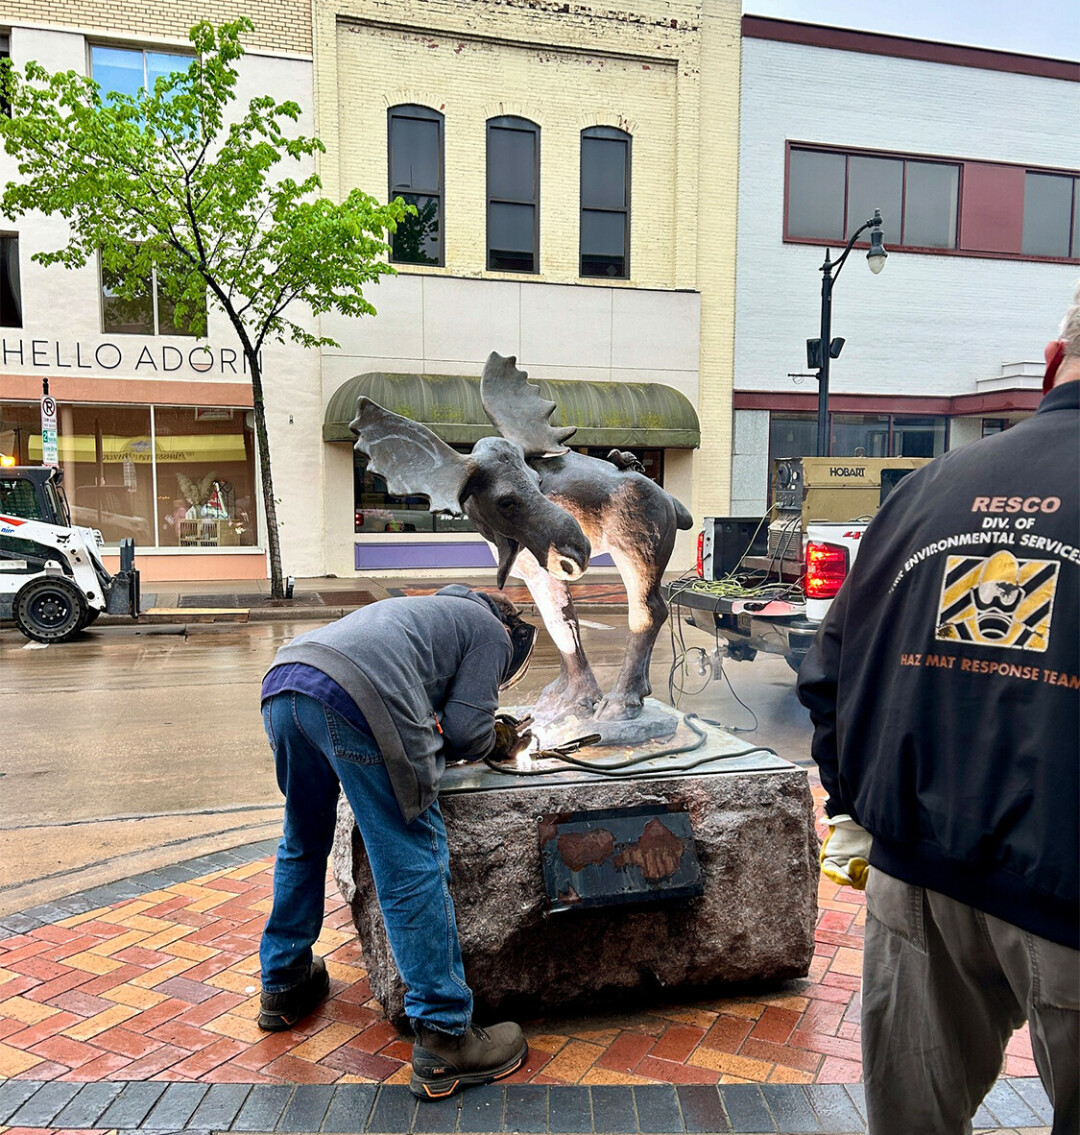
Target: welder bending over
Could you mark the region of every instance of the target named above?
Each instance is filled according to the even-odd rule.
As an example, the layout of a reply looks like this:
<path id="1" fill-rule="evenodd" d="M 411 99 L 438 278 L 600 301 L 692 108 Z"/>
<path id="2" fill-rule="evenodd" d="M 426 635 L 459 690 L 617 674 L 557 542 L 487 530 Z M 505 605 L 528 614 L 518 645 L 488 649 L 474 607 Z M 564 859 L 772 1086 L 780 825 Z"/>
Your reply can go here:
<path id="1" fill-rule="evenodd" d="M 439 1098 L 510 1074 L 523 1064 L 528 1048 L 520 1026 L 509 1021 L 484 1030 L 472 1024 L 473 997 L 465 979 L 449 883 L 448 841 L 436 794 L 447 761 L 510 758 L 532 740 L 523 727 L 495 718 L 499 693 L 525 674 L 537 632 L 505 597 L 452 584 L 431 596 L 384 599 L 298 637 L 279 651 L 261 686 L 262 714 L 285 801 L 284 831 L 276 855 L 272 910 L 261 941 L 261 1029 L 288 1029 L 318 1006 L 330 988 L 325 962 L 311 953 L 322 926 L 326 867 L 334 836 L 339 787 L 344 790 L 363 838 L 394 960 L 407 988 L 404 1005 L 418 1039 L 413 1049 L 411 1090 L 422 1098 Z"/>

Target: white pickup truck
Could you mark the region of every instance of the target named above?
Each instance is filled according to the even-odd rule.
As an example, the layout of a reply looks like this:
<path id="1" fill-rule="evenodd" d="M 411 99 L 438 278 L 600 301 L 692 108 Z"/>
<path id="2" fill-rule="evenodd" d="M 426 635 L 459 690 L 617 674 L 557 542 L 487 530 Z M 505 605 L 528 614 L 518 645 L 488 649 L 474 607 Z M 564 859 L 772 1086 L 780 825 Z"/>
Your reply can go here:
<path id="1" fill-rule="evenodd" d="M 665 585 L 673 617 L 683 618 L 687 623 L 726 640 L 726 655 L 734 660 L 752 660 L 759 651 L 784 655 L 792 669 L 797 671 L 831 603 L 856 558 L 867 522 L 819 522 L 809 524 L 805 534 L 801 561 L 784 560 L 784 574 L 792 577 L 775 585 L 766 584 L 747 595 L 727 594 L 705 580 L 709 528 L 699 534 L 699 552 L 695 577 L 685 578 Z"/>
<path id="2" fill-rule="evenodd" d="M 928 463 L 929 458 L 801 457 L 776 459 L 773 470 L 771 524 L 758 517 L 708 517 L 699 536 L 696 572 L 666 585 L 665 592 L 674 616 L 713 634 L 726 642 L 725 655 L 736 660 L 752 660 L 759 651 L 783 655 L 794 670 L 798 670 L 825 614 L 851 568 L 870 519 L 892 488 L 907 474 Z"/>

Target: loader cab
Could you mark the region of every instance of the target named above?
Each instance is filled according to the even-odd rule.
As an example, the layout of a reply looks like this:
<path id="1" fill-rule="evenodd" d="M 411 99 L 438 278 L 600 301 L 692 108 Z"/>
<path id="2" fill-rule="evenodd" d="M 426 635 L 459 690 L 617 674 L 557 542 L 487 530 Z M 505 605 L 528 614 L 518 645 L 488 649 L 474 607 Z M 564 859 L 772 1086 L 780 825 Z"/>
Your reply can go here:
<path id="1" fill-rule="evenodd" d="M 62 470 L 46 467 L 22 466 L 0 467 L 0 515 L 38 521 L 63 527 L 71 527 L 70 509 L 61 483 L 63 475 Z"/>

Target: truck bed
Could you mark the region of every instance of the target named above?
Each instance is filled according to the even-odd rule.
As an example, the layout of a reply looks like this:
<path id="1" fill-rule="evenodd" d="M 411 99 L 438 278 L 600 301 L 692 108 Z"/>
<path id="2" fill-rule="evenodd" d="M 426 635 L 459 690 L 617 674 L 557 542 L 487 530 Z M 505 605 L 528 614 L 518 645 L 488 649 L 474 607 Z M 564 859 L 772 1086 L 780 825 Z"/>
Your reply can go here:
<path id="1" fill-rule="evenodd" d="M 797 670 L 816 633 L 818 623 L 807 620 L 805 603 L 786 600 L 751 597 L 730 598 L 688 588 L 685 581 L 673 581 L 662 586 L 673 616 L 710 634 L 718 634 L 727 641 L 730 658 L 750 661 L 758 651 L 784 655 L 791 667 Z"/>

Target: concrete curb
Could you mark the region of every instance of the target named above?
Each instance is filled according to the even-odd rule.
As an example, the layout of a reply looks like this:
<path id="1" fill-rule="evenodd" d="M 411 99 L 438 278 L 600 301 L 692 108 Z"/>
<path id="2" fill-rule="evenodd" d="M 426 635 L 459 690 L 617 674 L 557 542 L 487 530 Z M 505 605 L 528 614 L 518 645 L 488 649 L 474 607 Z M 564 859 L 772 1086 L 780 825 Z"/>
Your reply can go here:
<path id="1" fill-rule="evenodd" d="M 186 608 L 150 609 L 144 612 L 136 619 L 121 615 L 103 615 L 95 622 L 94 627 L 125 627 L 133 629 L 152 625 L 219 622 L 245 623 L 316 620 L 332 621 L 360 608 L 353 606 L 307 606 L 260 608 L 217 608 L 209 605 L 204 608 Z M 575 604 L 575 610 L 582 615 L 626 615 L 627 604 L 586 604 Z M 521 610 L 525 615 L 538 617 L 535 605 L 522 603 Z"/>

